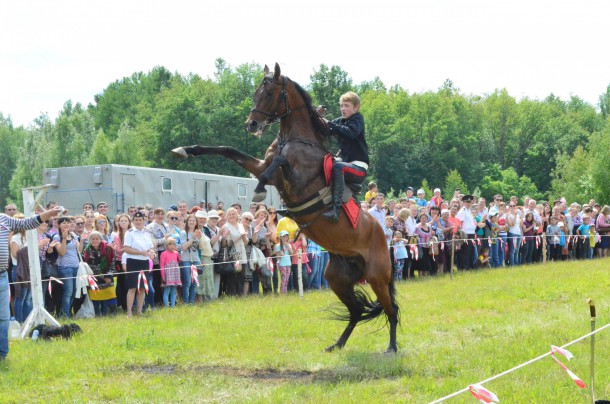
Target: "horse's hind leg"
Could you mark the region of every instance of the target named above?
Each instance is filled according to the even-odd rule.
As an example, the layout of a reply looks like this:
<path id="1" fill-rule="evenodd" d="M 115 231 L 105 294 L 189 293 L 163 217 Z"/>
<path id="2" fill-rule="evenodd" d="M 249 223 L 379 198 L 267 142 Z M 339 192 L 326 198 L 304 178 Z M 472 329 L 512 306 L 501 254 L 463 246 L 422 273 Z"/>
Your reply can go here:
<path id="1" fill-rule="evenodd" d="M 326 352 L 330 352 L 337 348 L 342 348 L 346 343 L 357 324 L 360 320 L 363 312 L 363 308 L 357 304 L 356 295 L 354 289 L 354 284 L 365 275 L 362 270 L 355 270 L 347 260 L 330 253 L 330 260 L 325 272 L 325 278 L 328 282 L 331 288 L 348 310 L 349 314 L 348 324 L 339 339 L 332 345 L 326 348 Z"/>
<path id="2" fill-rule="evenodd" d="M 397 348 L 396 335 L 398 320 L 398 312 L 399 308 L 395 296 L 395 285 L 392 279 L 391 272 L 391 264 L 389 256 L 387 260 L 372 261 L 368 263 L 368 268 L 375 268 L 375 271 L 367 271 L 367 281 L 371 286 L 388 319 L 390 331 L 390 341 L 386 353 L 397 353 Z"/>

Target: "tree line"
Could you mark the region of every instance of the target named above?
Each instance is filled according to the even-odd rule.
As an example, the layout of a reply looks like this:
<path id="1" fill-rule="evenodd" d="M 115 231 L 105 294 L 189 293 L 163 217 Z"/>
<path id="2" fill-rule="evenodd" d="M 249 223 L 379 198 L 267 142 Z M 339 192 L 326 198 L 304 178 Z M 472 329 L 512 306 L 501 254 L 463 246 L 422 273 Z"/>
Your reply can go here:
<path id="1" fill-rule="evenodd" d="M 347 91 L 356 91 L 361 97 L 371 161 L 368 180 L 375 180 L 382 191 L 398 194 L 407 187 L 442 188 L 444 196 L 450 196 L 456 187 L 488 198 L 497 193 L 551 200 L 561 195 L 572 201 L 586 202 L 591 198 L 610 202 L 610 158 L 610 86 L 599 96 L 599 104 L 594 106 L 575 96 L 563 101 L 552 94 L 543 100 L 517 99 L 502 88 L 486 95 L 463 95 L 449 79 L 435 91 L 411 93 L 399 86 L 388 87 L 378 78 L 356 84 L 341 67 L 321 65 L 310 77 L 311 83 L 299 83 L 310 92 L 316 104 L 327 105 L 329 118 L 339 116 L 338 98 Z M 253 94 L 262 77 L 262 67 L 257 64 L 244 64 L 234 68 L 218 58 L 213 77 L 203 78 L 194 74 L 182 75 L 157 66 L 147 73 L 139 72 L 111 83 L 87 107 L 67 101 L 56 119 L 41 114 L 29 127 L 14 127 L 10 119 L 0 112 L 0 160 L 0 202 L 21 201 L 21 187 L 41 185 L 43 168 L 111 163 L 244 176 L 245 171 L 233 163 L 216 156 L 184 160 L 173 159 L 169 151 L 177 146 L 196 144 L 232 146 L 261 158 L 277 129 L 271 128 L 262 140 L 245 134 L 244 123 L 253 103 Z"/>

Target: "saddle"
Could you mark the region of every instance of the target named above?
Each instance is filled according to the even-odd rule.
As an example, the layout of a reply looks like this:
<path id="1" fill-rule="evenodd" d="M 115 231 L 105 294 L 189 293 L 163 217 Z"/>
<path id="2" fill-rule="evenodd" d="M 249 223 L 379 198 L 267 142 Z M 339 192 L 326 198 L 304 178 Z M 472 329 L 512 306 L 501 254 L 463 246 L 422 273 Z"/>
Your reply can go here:
<path id="1" fill-rule="evenodd" d="M 360 210 L 360 206 L 356 199 L 357 195 L 359 195 L 362 190 L 362 184 L 354 183 L 347 183 L 346 181 L 342 200 L 343 202 L 342 207 L 354 228 L 357 226 Z M 332 169 L 335 159 L 333 155 L 329 153 L 324 158 L 324 173 L 326 184 L 329 188 L 331 185 L 332 173 Z"/>

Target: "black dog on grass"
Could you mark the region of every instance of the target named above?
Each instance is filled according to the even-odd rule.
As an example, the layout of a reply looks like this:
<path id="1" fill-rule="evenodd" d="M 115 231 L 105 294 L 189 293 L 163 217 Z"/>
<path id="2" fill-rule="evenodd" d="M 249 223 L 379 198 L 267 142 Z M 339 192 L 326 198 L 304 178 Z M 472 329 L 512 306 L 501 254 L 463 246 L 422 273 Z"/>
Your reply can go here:
<path id="1" fill-rule="evenodd" d="M 40 338 L 46 340 L 50 340 L 54 338 L 70 339 L 74 335 L 83 331 L 81 329 L 77 324 L 71 323 L 60 327 L 54 326 L 50 326 L 43 324 L 41 324 L 35 327 L 30 334 L 30 338 L 35 330 L 38 330 Z"/>

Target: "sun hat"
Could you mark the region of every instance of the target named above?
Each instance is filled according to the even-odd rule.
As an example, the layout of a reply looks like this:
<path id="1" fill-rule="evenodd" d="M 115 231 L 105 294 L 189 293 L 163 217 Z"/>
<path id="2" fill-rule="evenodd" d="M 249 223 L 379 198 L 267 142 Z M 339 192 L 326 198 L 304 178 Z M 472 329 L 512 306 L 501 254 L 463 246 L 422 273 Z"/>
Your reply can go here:
<path id="1" fill-rule="evenodd" d="M 288 236 L 289 234 L 289 232 L 285 230 L 281 230 L 283 231 L 280 231 L 279 235 L 281 236 L 279 237 Z"/>
<path id="2" fill-rule="evenodd" d="M 198 218 L 208 218 L 208 216 L 206 212 L 202 210 L 197 210 L 195 214 L 195 217 Z"/>
<path id="3" fill-rule="evenodd" d="M 210 210 L 207 215 L 208 219 L 210 219 L 214 218 L 219 219 L 220 217 L 217 211 L 215 210 Z"/>

